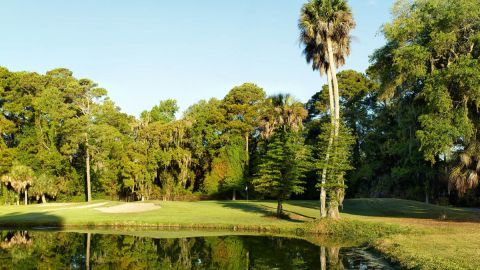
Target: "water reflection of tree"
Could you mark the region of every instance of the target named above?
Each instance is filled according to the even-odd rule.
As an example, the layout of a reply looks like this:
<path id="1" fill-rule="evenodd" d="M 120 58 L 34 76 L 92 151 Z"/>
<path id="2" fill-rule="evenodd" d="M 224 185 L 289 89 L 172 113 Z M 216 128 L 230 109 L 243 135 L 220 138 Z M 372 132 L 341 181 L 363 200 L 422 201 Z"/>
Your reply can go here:
<path id="1" fill-rule="evenodd" d="M 342 258 L 339 247 L 320 247 L 300 239 L 295 239 L 272 237 L 238 236 L 155 239 L 133 236 L 45 232 L 0 232 L 3 240 L 0 244 L 0 265 L 8 269 L 163 269 L 223 269 L 227 270 L 240 269 L 334 269 L 343 270 Z"/>
<path id="2" fill-rule="evenodd" d="M 0 236 L 3 241 L 0 245 L 0 264 L 3 269 L 47 269 L 70 268 L 74 268 L 69 264 L 74 261 L 75 254 L 79 254 L 78 247 L 83 247 L 83 243 L 77 240 L 80 235 L 70 235 L 53 233 L 37 232 L 15 231 L 0 231 Z"/>
<path id="3" fill-rule="evenodd" d="M 344 269 L 344 265 L 343 264 L 340 257 L 340 247 L 330 247 L 328 248 L 327 248 L 328 268 L 328 269 L 335 270 L 342 270 Z"/>
<path id="4" fill-rule="evenodd" d="M 5 249 L 10 249 L 17 246 L 30 246 L 32 243 L 32 241 L 28 235 L 28 231 L 20 231 L 18 232 L 7 232 L 6 235 L 2 234 L 3 241 L 0 244 L 0 248 Z"/>

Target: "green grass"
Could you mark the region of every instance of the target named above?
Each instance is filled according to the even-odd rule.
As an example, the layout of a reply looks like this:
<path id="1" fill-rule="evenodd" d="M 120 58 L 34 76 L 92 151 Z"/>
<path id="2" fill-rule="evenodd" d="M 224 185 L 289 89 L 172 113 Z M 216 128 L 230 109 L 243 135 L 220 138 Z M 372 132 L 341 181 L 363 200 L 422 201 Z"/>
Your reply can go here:
<path id="1" fill-rule="evenodd" d="M 302 211 L 305 216 L 300 216 L 292 220 L 278 220 L 273 216 L 275 204 L 270 202 L 259 202 L 202 201 L 198 202 L 154 202 L 162 207 L 159 209 L 147 212 L 115 214 L 103 213 L 95 209 L 97 207 L 81 208 L 89 205 L 85 203 L 79 203 L 64 205 L 54 205 L 6 206 L 0 207 L 0 226 L 31 226 L 46 225 L 66 227 L 77 226 L 129 226 L 133 225 L 142 226 L 196 227 L 211 228 L 236 228 L 267 230 L 285 230 L 297 228 L 299 224 L 303 224 L 307 220 L 314 220 L 316 212 L 314 209 L 294 206 L 286 206 L 291 211 Z M 113 206 L 120 202 L 108 202 L 100 207 Z M 91 204 L 97 204 L 104 201 L 96 201 Z"/>
<path id="2" fill-rule="evenodd" d="M 249 201 L 155 202 L 162 207 L 152 211 L 140 213 L 109 214 L 100 212 L 86 203 L 58 204 L 19 206 L 0 206 L 0 227 L 62 226 L 65 230 L 88 226 L 99 232 L 108 232 L 103 226 L 114 226 L 122 232 L 138 235 L 166 235 L 170 233 L 155 231 L 156 227 L 216 229 L 211 234 L 220 234 L 244 232 L 287 234 L 301 234 L 310 241 L 324 241 L 315 234 L 327 234 L 356 242 L 367 243 L 404 267 L 424 269 L 480 269 L 480 212 L 466 209 L 428 205 L 423 203 L 396 199 L 354 199 L 345 201 L 341 221 L 317 221 L 318 211 L 318 201 L 291 201 L 286 203 L 284 208 L 290 219 L 279 220 L 274 217 L 276 203 L 265 201 Z M 96 201 L 92 204 L 105 203 L 100 207 L 113 206 L 122 203 L 106 201 Z"/>

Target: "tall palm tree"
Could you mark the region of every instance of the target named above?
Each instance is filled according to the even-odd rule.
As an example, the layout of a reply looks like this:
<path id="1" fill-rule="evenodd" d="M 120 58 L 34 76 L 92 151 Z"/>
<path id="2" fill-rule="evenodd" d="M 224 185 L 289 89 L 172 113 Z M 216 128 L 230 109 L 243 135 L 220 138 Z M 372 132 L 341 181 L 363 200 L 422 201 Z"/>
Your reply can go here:
<path id="1" fill-rule="evenodd" d="M 352 14 L 346 0 L 311 0 L 302 7 L 299 23 L 300 33 L 300 40 L 304 45 L 304 54 L 308 63 L 311 63 L 314 70 L 319 70 L 321 76 L 327 73 L 327 78 L 329 93 L 329 102 L 331 121 L 333 127 L 328 146 L 329 150 L 332 146 L 334 137 L 338 137 L 340 122 L 340 108 L 338 84 L 336 73 L 336 66 L 342 66 L 345 62 L 345 57 L 349 55 L 350 51 L 350 32 L 355 26 Z M 326 214 L 325 204 L 326 192 L 324 187 L 326 180 L 326 168 L 324 168 L 322 174 L 322 184 L 320 198 L 320 216 L 325 218 Z M 328 164 L 330 151 L 327 151 L 326 161 Z M 338 211 L 334 209 L 333 212 Z"/>
<path id="2" fill-rule="evenodd" d="M 313 70 L 319 70 L 321 75 L 326 73 L 329 86 L 333 86 L 333 104 L 330 104 L 333 115 L 336 122 L 340 120 L 340 112 L 338 83 L 336 75 L 336 67 L 345 64 L 345 57 L 350 54 L 350 32 L 355 26 L 352 14 L 346 0 L 312 0 L 303 6 L 301 13 L 299 23 L 300 33 L 300 41 L 305 45 L 304 52 L 307 62 L 312 63 Z M 336 125 L 338 134 L 338 123 Z"/>
<path id="3" fill-rule="evenodd" d="M 329 99 L 330 118 L 332 126 L 334 126 L 334 106 L 335 108 L 330 68 L 327 56 L 327 47 L 321 42 L 322 38 L 317 29 L 316 24 L 318 14 L 315 10 L 315 6 L 311 4 L 306 4 L 302 10 L 299 26 L 301 34 L 300 35 L 300 42 L 304 44 L 303 54 L 305 55 L 307 62 L 312 64 L 312 69 L 320 71 L 320 76 L 327 74 L 327 79 Z M 320 217 L 323 218 L 327 216 L 326 207 L 326 191 L 325 187 L 327 174 L 327 169 L 326 167 L 322 169 L 320 195 Z M 330 152 L 333 142 L 333 135 L 334 128 L 330 128 L 332 132 L 328 144 L 328 150 L 325 158 L 326 164 L 330 161 Z"/>

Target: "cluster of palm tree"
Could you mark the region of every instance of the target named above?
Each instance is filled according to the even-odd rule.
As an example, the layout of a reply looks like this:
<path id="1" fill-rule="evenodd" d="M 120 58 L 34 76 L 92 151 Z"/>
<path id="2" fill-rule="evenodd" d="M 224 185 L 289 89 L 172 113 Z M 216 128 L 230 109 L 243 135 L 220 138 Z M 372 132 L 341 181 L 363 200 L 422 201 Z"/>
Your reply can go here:
<path id="1" fill-rule="evenodd" d="M 277 94 L 267 99 L 268 105 L 264 107 L 264 111 L 259 121 L 262 138 L 270 138 L 273 134 L 275 130 L 279 129 L 287 131 L 299 132 L 303 127 L 303 120 L 307 117 L 307 112 L 302 103 L 297 100 L 290 94 Z"/>
<path id="2" fill-rule="evenodd" d="M 464 194 L 470 189 L 477 187 L 480 183 L 480 144 L 476 141 L 472 141 L 466 148 L 462 150 L 455 154 L 454 159 L 459 161 L 452 169 L 450 174 L 449 189 L 456 189 L 460 194 Z"/>
<path id="3" fill-rule="evenodd" d="M 303 52 L 308 63 L 311 63 L 313 70 L 320 71 L 321 76 L 326 74 L 329 92 L 329 109 L 332 128 L 328 145 L 329 150 L 334 144 L 335 140 L 339 138 L 340 120 L 340 98 L 336 73 L 337 67 L 342 66 L 350 52 L 351 31 L 355 26 L 355 24 L 351 10 L 346 0 L 311 0 L 303 6 L 299 21 L 300 37 L 300 41 L 304 46 Z M 327 177 L 327 165 L 322 170 L 321 176 L 320 207 L 320 213 L 321 217 L 327 217 L 326 200 L 326 190 L 325 186 Z M 329 216 L 338 218 L 338 205 L 333 203 L 328 212 Z M 326 150 L 325 163 L 329 163 L 331 151 Z M 340 190 L 338 190 L 339 195 L 344 193 Z"/>
<path id="4" fill-rule="evenodd" d="M 19 203 L 21 193 L 24 193 L 24 201 L 26 206 L 28 203 L 28 190 L 30 186 L 32 186 L 34 178 L 34 174 L 33 170 L 29 167 L 21 164 L 17 164 L 12 167 L 10 174 L 3 175 L 0 179 L 2 183 L 12 186 L 10 187 L 18 193 L 17 200 L 17 206 Z"/>

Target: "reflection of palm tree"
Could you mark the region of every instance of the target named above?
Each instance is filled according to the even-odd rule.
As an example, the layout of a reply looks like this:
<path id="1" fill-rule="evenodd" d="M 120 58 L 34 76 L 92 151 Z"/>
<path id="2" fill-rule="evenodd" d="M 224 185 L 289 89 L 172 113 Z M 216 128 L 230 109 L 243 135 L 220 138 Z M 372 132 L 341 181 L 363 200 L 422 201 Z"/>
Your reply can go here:
<path id="1" fill-rule="evenodd" d="M 90 255 L 91 237 L 91 233 L 87 233 L 86 236 L 86 243 L 85 247 L 86 249 L 85 264 L 85 268 L 88 270 L 90 270 Z"/>
<path id="2" fill-rule="evenodd" d="M 21 231 L 19 232 L 15 232 L 11 238 L 8 238 L 4 240 L 6 241 L 0 243 L 0 248 L 5 249 L 9 249 L 13 247 L 20 246 L 28 246 L 32 245 L 32 241 L 28 235 L 28 231 Z"/>
<path id="3" fill-rule="evenodd" d="M 326 248 L 323 246 L 321 246 L 320 249 L 320 262 L 321 270 L 325 270 L 327 269 L 326 260 Z"/>
<path id="4" fill-rule="evenodd" d="M 340 247 L 329 247 L 327 251 L 328 267 L 328 269 L 343 270 L 344 268 L 342 261 L 340 259 L 340 255 L 339 257 L 340 251 Z"/>
<path id="5" fill-rule="evenodd" d="M 188 238 L 180 238 L 179 241 L 180 250 L 179 263 L 184 269 L 191 269 L 192 267 L 192 260 L 190 252 L 192 248 L 191 244 Z"/>

